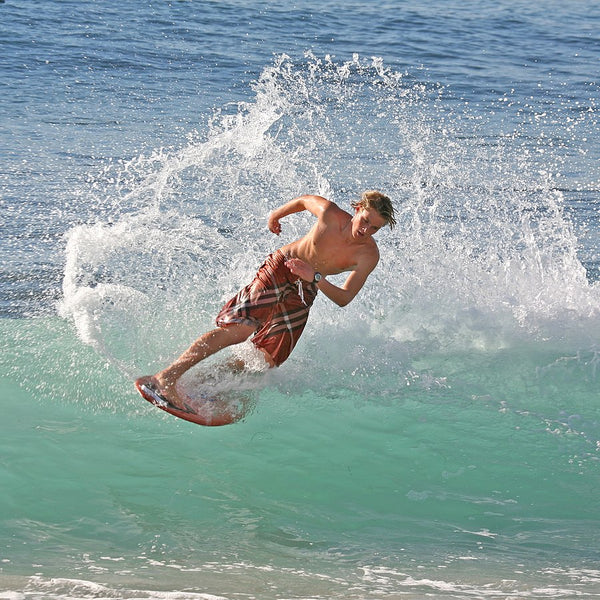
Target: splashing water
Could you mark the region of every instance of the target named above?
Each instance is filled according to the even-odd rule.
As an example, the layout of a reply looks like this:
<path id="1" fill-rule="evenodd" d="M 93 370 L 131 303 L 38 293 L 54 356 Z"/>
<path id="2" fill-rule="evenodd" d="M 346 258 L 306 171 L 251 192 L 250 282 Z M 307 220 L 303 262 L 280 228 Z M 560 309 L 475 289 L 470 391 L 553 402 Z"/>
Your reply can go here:
<path id="1" fill-rule="evenodd" d="M 598 316 L 598 291 L 589 283 L 577 253 L 577 239 L 564 213 L 562 193 L 552 181 L 552 167 L 541 168 L 532 158 L 535 148 L 516 131 L 489 140 L 467 109 L 448 111 L 443 89 L 386 68 L 380 59 L 355 59 L 341 64 L 309 55 L 303 64 L 281 55 L 254 84 L 254 101 L 225 107 L 215 113 L 204 135 L 194 134 L 182 150 L 161 150 L 109 168 L 104 182 L 99 179 L 93 192 L 106 221 L 76 227 L 69 233 L 61 315 L 72 318 L 82 339 L 93 345 L 128 374 L 158 367 L 209 326 L 221 303 L 248 281 L 266 253 L 306 232 L 311 220 L 305 214 L 287 218 L 281 239 L 273 238 L 266 229 L 267 214 L 276 206 L 301 193 L 320 193 L 345 207 L 365 189 L 380 188 L 395 200 L 399 215 L 397 231 L 378 234 L 383 260 L 354 304 L 342 311 L 321 301 L 312 316 L 314 343 L 328 345 L 331 334 L 356 341 L 365 335 L 444 348 L 451 347 L 499 348 L 522 336 L 547 337 L 552 326 Z"/>

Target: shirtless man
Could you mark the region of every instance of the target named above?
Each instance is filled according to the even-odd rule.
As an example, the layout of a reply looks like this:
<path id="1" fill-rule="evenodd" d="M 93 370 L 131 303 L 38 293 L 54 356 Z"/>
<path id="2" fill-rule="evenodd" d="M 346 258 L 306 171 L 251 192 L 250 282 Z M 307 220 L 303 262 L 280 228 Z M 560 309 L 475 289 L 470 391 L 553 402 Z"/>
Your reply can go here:
<path id="1" fill-rule="evenodd" d="M 307 321 L 309 310 L 319 290 L 339 306 L 345 306 L 355 297 L 378 262 L 379 251 L 372 237 L 382 226 L 395 226 L 394 210 L 389 198 L 377 191 L 366 191 L 359 202 L 353 203 L 354 215 L 349 214 L 327 199 L 314 195 L 304 195 L 294 199 L 273 211 L 268 218 L 268 228 L 275 234 L 281 234 L 281 219 L 295 213 L 307 210 L 315 216 L 317 221 L 305 236 L 279 249 L 269 256 L 259 270 L 253 282 L 244 288 L 222 308 L 216 319 L 217 328 L 202 335 L 172 364 L 155 375 L 139 378 L 135 384 L 149 386 L 176 407 L 184 407 L 184 403 L 177 390 L 176 384 L 181 376 L 200 361 L 229 346 L 243 342 L 251 336 L 255 346 L 262 351 L 269 366 L 279 366 L 287 359 L 301 334 Z M 327 280 L 327 276 L 350 271 L 343 285 L 338 287 Z"/>

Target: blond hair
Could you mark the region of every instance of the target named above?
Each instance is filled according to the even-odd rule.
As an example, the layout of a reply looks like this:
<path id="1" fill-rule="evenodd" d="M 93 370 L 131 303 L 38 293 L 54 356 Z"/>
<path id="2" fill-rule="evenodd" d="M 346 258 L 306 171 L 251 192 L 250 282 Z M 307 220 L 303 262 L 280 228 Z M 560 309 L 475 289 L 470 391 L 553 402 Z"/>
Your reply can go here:
<path id="1" fill-rule="evenodd" d="M 385 220 L 392 230 L 396 224 L 394 208 L 389 197 L 376 190 L 369 190 L 362 193 L 361 200 L 350 203 L 353 208 L 363 208 L 368 209 L 372 208 L 378 212 L 381 217 Z"/>

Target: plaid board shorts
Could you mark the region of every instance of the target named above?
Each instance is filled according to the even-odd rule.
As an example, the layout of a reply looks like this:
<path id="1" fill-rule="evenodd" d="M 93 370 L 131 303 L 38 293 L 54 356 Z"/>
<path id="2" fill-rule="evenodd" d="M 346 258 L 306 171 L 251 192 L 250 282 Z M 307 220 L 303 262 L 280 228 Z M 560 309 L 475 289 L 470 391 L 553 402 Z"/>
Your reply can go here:
<path id="1" fill-rule="evenodd" d="M 234 323 L 248 325 L 257 328 L 252 340 L 255 346 L 269 354 L 276 366 L 281 365 L 289 356 L 303 331 L 307 321 L 310 309 L 317 294 L 317 287 L 314 283 L 301 280 L 284 265 L 287 258 L 282 251 L 278 250 L 268 256 L 258 271 L 253 281 L 225 304 L 217 316 L 216 323 L 218 327 L 226 327 Z"/>

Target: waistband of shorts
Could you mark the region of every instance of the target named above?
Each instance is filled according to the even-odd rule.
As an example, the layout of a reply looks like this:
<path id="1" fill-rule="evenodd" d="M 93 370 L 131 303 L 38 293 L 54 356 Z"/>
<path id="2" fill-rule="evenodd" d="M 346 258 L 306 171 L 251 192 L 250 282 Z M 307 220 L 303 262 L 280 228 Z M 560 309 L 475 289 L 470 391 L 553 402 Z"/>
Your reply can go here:
<path id="1" fill-rule="evenodd" d="M 292 274 L 290 270 L 284 264 L 290 257 L 285 254 L 281 249 L 277 249 L 267 257 L 267 261 L 272 260 L 275 264 L 275 268 L 283 267 L 289 274 L 288 279 L 289 283 L 295 284 L 299 281 L 301 281 L 304 288 L 312 291 L 316 295 L 318 288 L 316 283 L 303 280 L 300 278 Z"/>

